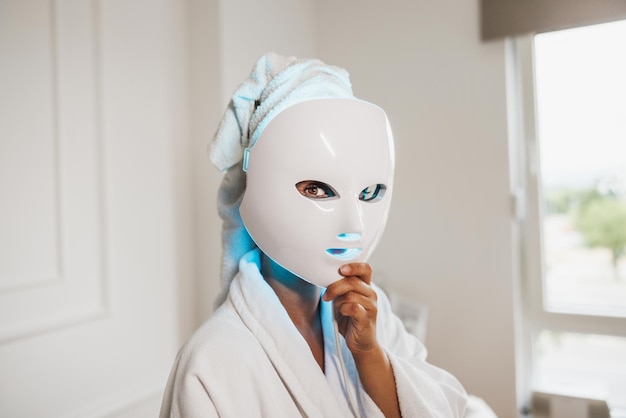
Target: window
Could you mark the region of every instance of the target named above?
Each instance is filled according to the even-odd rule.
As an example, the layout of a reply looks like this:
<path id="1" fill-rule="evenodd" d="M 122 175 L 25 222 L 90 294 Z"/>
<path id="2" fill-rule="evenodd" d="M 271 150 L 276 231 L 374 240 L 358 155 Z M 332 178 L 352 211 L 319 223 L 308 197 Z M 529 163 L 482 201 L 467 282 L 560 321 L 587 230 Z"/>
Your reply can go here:
<path id="1" fill-rule="evenodd" d="M 607 400 L 614 414 L 621 416 L 626 410 L 626 261 L 626 53 L 626 21 L 611 23 L 542 34 L 513 41 L 510 50 L 509 90 L 512 94 L 510 118 L 512 146 L 512 185 L 519 210 L 521 250 L 520 266 L 529 355 L 526 359 L 531 390 Z"/>

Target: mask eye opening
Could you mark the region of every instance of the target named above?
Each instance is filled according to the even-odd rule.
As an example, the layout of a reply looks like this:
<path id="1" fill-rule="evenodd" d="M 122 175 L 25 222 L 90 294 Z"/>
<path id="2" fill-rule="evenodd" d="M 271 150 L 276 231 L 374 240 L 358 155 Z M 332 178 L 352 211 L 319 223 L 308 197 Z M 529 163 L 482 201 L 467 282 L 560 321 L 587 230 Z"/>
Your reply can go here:
<path id="1" fill-rule="evenodd" d="M 359 195 L 359 200 L 372 203 L 376 202 L 380 200 L 384 197 L 386 190 L 386 185 L 378 183 L 380 184 L 374 184 L 370 185 L 363 189 Z"/>
<path id="2" fill-rule="evenodd" d="M 329 185 L 323 182 L 315 180 L 305 180 L 298 182 L 295 186 L 298 192 L 304 197 L 308 199 L 316 200 L 327 199 L 333 199 L 339 197 L 338 193 Z"/>

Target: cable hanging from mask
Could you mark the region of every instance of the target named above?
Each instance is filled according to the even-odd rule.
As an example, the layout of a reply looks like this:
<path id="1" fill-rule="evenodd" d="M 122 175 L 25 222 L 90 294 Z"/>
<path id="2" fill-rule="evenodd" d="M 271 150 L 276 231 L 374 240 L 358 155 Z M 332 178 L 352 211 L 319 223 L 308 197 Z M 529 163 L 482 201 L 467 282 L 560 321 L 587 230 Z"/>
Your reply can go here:
<path id="1" fill-rule="evenodd" d="M 348 399 L 348 402 L 353 414 L 357 418 L 361 418 L 359 411 L 359 406 L 347 373 L 347 369 L 345 363 L 342 351 L 342 347 L 341 340 L 336 317 L 333 311 L 333 327 L 334 329 L 336 346 L 342 372 L 345 387 Z"/>

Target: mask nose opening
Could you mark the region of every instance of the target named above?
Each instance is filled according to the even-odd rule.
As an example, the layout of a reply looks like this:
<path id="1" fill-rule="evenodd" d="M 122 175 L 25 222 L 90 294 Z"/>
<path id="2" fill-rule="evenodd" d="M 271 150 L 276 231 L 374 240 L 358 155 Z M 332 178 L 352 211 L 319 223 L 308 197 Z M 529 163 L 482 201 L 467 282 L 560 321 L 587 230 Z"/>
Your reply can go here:
<path id="1" fill-rule="evenodd" d="M 342 241 L 352 242 L 361 240 L 362 234 L 360 233 L 342 233 L 337 235 L 337 238 Z"/>

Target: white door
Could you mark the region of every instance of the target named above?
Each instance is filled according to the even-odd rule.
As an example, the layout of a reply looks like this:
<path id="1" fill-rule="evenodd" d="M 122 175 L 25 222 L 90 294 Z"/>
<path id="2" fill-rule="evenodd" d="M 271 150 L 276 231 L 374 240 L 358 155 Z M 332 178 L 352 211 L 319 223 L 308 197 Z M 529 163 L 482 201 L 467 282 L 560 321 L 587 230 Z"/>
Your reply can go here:
<path id="1" fill-rule="evenodd" d="M 172 55 L 176 14 L 171 11 L 173 0 L 0 0 L 0 417 L 28 417 L 155 416 L 166 379 L 178 345 L 176 193 L 173 157 L 178 140 L 175 117 L 177 75 Z"/>

